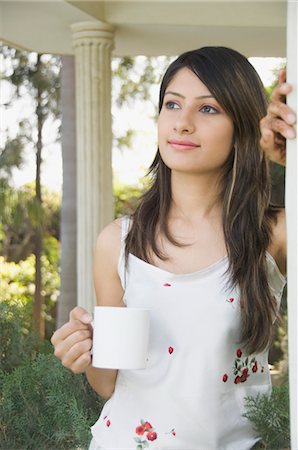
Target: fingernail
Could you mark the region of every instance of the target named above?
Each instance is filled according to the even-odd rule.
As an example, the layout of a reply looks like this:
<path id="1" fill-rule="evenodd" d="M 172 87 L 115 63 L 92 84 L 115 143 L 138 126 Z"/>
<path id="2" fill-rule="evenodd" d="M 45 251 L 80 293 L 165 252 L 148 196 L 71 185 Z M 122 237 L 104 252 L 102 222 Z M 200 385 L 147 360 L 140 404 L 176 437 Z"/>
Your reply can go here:
<path id="1" fill-rule="evenodd" d="M 288 83 L 283 83 L 280 87 L 280 91 L 284 92 L 282 93 L 287 93 L 288 90 L 290 86 Z"/>
<path id="2" fill-rule="evenodd" d="M 296 134 L 294 130 L 292 129 L 288 129 L 286 132 L 286 137 L 291 139 L 294 138 L 295 138 Z"/>
<path id="3" fill-rule="evenodd" d="M 296 118 L 294 114 L 290 113 L 287 115 L 287 119 L 288 123 L 294 123 L 296 122 Z"/>

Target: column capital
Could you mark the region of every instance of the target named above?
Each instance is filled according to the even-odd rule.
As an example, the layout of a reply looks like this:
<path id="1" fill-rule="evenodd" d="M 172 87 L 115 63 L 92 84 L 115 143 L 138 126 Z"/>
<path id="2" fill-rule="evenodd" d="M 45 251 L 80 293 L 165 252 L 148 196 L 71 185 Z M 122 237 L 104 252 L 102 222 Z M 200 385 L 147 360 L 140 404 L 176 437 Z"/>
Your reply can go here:
<path id="1" fill-rule="evenodd" d="M 109 43 L 113 45 L 115 27 L 105 22 L 99 21 L 85 21 L 72 24 L 71 28 L 73 36 L 73 42 L 75 47 L 83 44 L 96 43 Z"/>

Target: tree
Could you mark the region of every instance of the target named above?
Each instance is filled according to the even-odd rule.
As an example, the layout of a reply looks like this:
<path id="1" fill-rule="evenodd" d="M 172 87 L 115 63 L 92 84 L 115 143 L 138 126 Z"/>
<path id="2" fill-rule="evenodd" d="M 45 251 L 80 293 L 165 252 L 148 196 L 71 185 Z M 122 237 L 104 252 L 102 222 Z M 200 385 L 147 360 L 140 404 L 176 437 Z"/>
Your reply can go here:
<path id="1" fill-rule="evenodd" d="M 47 120 L 51 118 L 59 121 L 60 113 L 59 101 L 60 95 L 60 58 L 55 56 L 23 52 L 7 47 L 3 47 L 2 52 L 5 62 L 4 74 L 2 74 L 2 79 L 9 80 L 14 87 L 14 91 L 11 97 L 11 101 L 21 97 L 25 93 L 30 95 L 33 101 L 34 109 L 31 121 L 27 120 L 19 128 L 19 134 L 17 139 L 17 143 L 31 143 L 32 150 L 35 152 L 36 164 L 35 190 L 34 201 L 34 242 L 35 268 L 35 288 L 33 314 L 33 323 L 41 337 L 44 335 L 44 321 L 42 317 L 43 304 L 41 266 L 43 226 L 42 206 L 41 171 L 44 127 Z M 10 153 L 9 148 L 10 140 L 6 140 L 4 147 L 1 152 L 2 157 Z M 20 154 L 23 148 L 20 144 L 18 150 Z"/>

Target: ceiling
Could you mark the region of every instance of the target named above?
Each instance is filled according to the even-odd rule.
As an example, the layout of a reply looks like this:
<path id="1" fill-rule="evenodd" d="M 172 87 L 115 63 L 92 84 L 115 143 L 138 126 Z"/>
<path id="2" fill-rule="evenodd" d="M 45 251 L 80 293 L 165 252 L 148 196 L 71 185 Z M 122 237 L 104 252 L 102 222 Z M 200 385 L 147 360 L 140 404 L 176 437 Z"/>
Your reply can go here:
<path id="1" fill-rule="evenodd" d="M 15 46 L 44 53 L 73 54 L 70 25 L 77 22 L 98 20 L 107 22 L 115 26 L 115 55 L 175 55 L 183 51 L 207 45 L 222 45 L 234 48 L 248 56 L 286 56 L 286 0 L 268 0 L 256 1 L 232 0 L 202 1 L 198 0 L 186 1 L 165 0 L 105 1 L 67 1 L 59 0 L 47 1 L 43 0 L 27 1 L 23 0 L 15 1 L 0 1 L 0 39 Z"/>

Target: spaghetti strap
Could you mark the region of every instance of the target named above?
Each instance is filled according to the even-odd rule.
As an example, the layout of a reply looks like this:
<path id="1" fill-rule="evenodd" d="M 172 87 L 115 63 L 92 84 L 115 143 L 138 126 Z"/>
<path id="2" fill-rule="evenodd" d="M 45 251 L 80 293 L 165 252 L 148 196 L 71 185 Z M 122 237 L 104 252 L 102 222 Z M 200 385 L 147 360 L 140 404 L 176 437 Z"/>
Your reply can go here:
<path id="1" fill-rule="evenodd" d="M 129 229 L 130 224 L 130 220 L 129 216 L 123 216 L 121 220 L 121 245 L 119 258 L 118 263 L 118 273 L 121 283 L 123 289 L 125 292 L 126 284 L 126 271 L 127 269 L 125 265 L 125 240 L 127 236 Z M 125 302 L 125 299 L 122 300 Z"/>
<path id="2" fill-rule="evenodd" d="M 121 220 L 121 244 L 125 246 L 125 240 L 128 233 L 130 224 L 130 220 L 129 216 L 123 216 Z"/>

